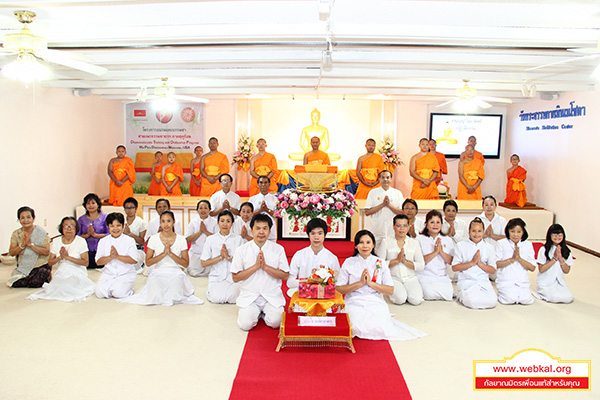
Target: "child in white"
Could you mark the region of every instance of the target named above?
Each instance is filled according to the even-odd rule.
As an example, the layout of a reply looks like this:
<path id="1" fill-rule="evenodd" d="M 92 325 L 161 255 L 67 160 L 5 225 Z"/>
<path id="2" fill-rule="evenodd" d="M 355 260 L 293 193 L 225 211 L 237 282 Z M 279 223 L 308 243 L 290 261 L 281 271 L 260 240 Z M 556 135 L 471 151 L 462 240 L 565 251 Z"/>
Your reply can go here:
<path id="1" fill-rule="evenodd" d="M 239 213 L 239 217 L 235 218 L 231 230 L 234 235 L 240 236 L 244 239 L 244 243 L 252 240 L 251 230 L 250 226 L 250 222 L 254 213 L 254 206 L 249 202 L 245 202 L 240 206 Z"/>
<path id="2" fill-rule="evenodd" d="M 145 235 L 147 228 L 147 223 L 143 219 L 136 215 L 138 204 L 137 199 L 130 197 L 124 201 L 123 205 L 126 217 L 125 220 L 124 234 L 134 239 L 136 243 L 136 247 L 138 251 L 138 255 L 137 257 L 138 261 L 135 267 L 137 272 L 141 274 L 145 258 L 144 245 L 145 239 Z"/>
<path id="3" fill-rule="evenodd" d="M 395 237 L 385 238 L 377 250 L 377 254 L 388 261 L 391 274 L 394 286 L 394 292 L 389 297 L 392 303 L 397 304 L 403 304 L 407 301 L 413 305 L 420 305 L 423 301 L 423 292 L 415 271 L 423 270 L 425 265 L 424 260 L 419 243 L 414 239 L 407 236 L 409 228 L 409 220 L 407 216 L 403 214 L 398 214 L 393 219 Z"/>
<path id="4" fill-rule="evenodd" d="M 161 305 L 170 306 L 176 304 L 203 304 L 202 300 L 193 295 L 194 289 L 186 274 L 180 269 L 187 267 L 189 261 L 188 256 L 187 243 L 184 237 L 175 233 L 174 228 L 175 219 L 173 213 L 167 210 L 162 213 L 160 218 L 161 224 L 161 232 L 152 236 L 148 243 L 146 263 L 151 269 L 145 286 L 138 294 L 118 301 L 127 303 L 143 305 Z"/>
<path id="5" fill-rule="evenodd" d="M 424 233 L 417 236 L 417 240 L 421 248 L 425 263 L 424 269 L 416 272 L 423 291 L 423 296 L 425 300 L 439 300 L 452 301 L 454 293 L 451 281 L 447 274 L 446 264 L 451 264 L 454 254 L 454 241 L 448 237 L 441 234 L 442 218 L 441 213 L 435 209 L 427 212 Z"/>
<path id="6" fill-rule="evenodd" d="M 104 265 L 101 275 L 97 282 L 96 286 L 95 293 L 98 298 L 123 298 L 133 294 L 133 286 L 135 282 L 137 274 L 135 269 L 138 254 L 134 239 L 123 234 L 124 224 L 124 216 L 120 213 L 112 213 L 107 216 L 106 221 L 110 234 L 99 240 L 96 256 L 96 261 L 97 265 Z"/>
<path id="7" fill-rule="evenodd" d="M 262 313 L 265 323 L 276 330 L 280 327 L 282 313 L 284 309 L 285 301 L 281 288 L 281 281 L 288 278 L 289 267 L 284 249 L 281 245 L 268 240 L 272 224 L 270 217 L 263 214 L 253 216 L 251 223 L 253 240 L 239 247 L 235 252 L 231 267 L 234 282 L 239 282 L 240 294 L 236 302 L 239 308 L 238 317 L 238 326 L 244 330 L 249 330 L 256 326 Z"/>
<path id="8" fill-rule="evenodd" d="M 219 229 L 215 218 L 209 215 L 211 206 L 209 201 L 205 200 L 201 200 L 197 204 L 198 217 L 192 220 L 188 225 L 186 231 L 188 235 L 186 238 L 187 243 L 191 243 L 189 254 L 190 261 L 187 270 L 188 274 L 193 277 L 206 276 L 210 273 L 210 267 L 202 268 L 201 257 L 207 238 L 216 233 Z"/>
<path id="9" fill-rule="evenodd" d="M 287 294 L 291 297 L 299 289 L 299 279 L 307 279 L 312 273 L 313 269 L 322 266 L 333 269 L 337 275 L 340 269 L 339 260 L 333 253 L 324 247 L 324 243 L 328 227 L 326 222 L 319 218 L 313 218 L 308 223 L 306 229 L 311 245 L 296 252 L 291 260 L 289 276 L 287 283 L 289 289 Z M 298 313 L 303 310 L 299 307 Z"/>
<path id="10" fill-rule="evenodd" d="M 535 302 L 531 293 L 528 271 L 533 272 L 535 269 L 535 257 L 533 245 L 527 241 L 528 234 L 525 228 L 525 222 L 520 218 L 514 218 L 509 221 L 505 230 L 506 238 L 498 241 L 498 248 L 496 252 L 497 264 L 497 270 L 496 287 L 498 291 L 498 301 L 502 304 L 520 304 L 529 305 Z"/>
<path id="11" fill-rule="evenodd" d="M 495 252 L 492 246 L 488 244 L 483 240 L 484 232 L 484 225 L 480 218 L 476 217 L 469 225 L 469 240 L 458 243 L 456 247 L 452 267 L 453 271 L 459 271 L 457 286 L 458 294 L 458 300 L 468 308 L 479 309 L 495 308 L 497 301 L 497 296 L 489 280 L 489 275 L 496 271 L 495 267 L 496 263 Z"/>
<path id="12" fill-rule="evenodd" d="M 374 255 L 375 239 L 371 231 L 363 230 L 357 233 L 355 237 L 355 255 L 346 259 L 338 276 L 336 289 L 342 294 L 346 294 L 345 301 L 345 310 L 349 317 L 352 328 L 353 335 L 361 338 L 375 340 L 409 340 L 425 336 L 422 332 L 396 320 L 390 315 L 388 307 L 383 298 L 383 294 L 391 295 L 394 290 L 393 282 L 386 262 Z"/>
<path id="13" fill-rule="evenodd" d="M 51 245 L 50 256 L 48 262 L 50 266 L 58 265 L 58 269 L 53 275 L 50 283 L 43 283 L 43 289 L 32 294 L 26 298 L 32 300 L 41 299 L 56 300 L 68 302 L 75 301 L 83 301 L 89 296 L 94 295 L 95 283 L 88 278 L 87 268 L 88 262 L 88 248 L 86 240 L 81 237 L 76 235 L 79 230 L 78 221 L 72 217 L 64 217 L 61 222 L 58 229 L 62 236 L 53 240 Z"/>
<path id="14" fill-rule="evenodd" d="M 206 296 L 210 302 L 221 304 L 226 303 L 235 304 L 240 290 L 238 284 L 233 282 L 232 276 L 230 270 L 232 256 L 237 248 L 246 242 L 239 236 L 231 233 L 231 227 L 233 223 L 234 216 L 230 211 L 224 210 L 219 214 L 218 219 L 219 232 L 209 237 L 204 246 L 201 258 L 203 267 L 210 269 L 208 288 Z"/>
<path id="15" fill-rule="evenodd" d="M 569 303 L 573 302 L 574 298 L 566 283 L 565 274 L 569 273 L 571 268 L 574 264 L 573 258 L 571 252 L 566 243 L 566 235 L 563 228 L 560 224 L 555 224 L 550 226 L 547 232 L 546 241 L 543 247 L 539 249 L 537 260 L 539 271 L 537 278 L 537 290 L 536 297 L 548 302 L 559 303 Z"/>

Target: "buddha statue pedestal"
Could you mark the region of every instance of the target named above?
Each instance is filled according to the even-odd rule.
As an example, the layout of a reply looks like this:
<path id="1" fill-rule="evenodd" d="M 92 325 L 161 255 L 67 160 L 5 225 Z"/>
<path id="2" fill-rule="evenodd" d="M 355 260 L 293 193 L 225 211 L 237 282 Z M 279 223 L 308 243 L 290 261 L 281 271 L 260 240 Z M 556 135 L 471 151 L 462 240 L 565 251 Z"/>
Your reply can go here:
<path id="1" fill-rule="evenodd" d="M 337 167 L 325 165 L 297 165 L 294 169 L 297 175 L 297 189 L 301 191 L 319 193 L 334 191 L 337 187 Z"/>

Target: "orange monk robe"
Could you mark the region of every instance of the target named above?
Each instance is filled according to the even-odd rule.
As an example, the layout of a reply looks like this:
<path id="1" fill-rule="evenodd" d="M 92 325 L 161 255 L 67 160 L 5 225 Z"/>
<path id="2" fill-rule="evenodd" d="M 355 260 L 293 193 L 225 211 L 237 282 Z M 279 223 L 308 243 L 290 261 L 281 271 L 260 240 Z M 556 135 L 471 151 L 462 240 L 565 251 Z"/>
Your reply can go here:
<path id="1" fill-rule="evenodd" d="M 485 159 L 482 153 L 475 150 L 474 149 L 474 154 L 473 158 L 476 159 L 478 159 L 482 161 L 482 164 L 485 164 Z"/>
<path id="2" fill-rule="evenodd" d="M 122 206 L 126 199 L 133 196 L 133 189 L 132 185 L 136 179 L 136 175 L 134 164 L 132 159 L 128 157 L 124 157 L 123 159 L 112 164 L 113 173 L 117 180 L 122 180 L 127 174 L 128 178 L 120 187 L 115 184 L 111 178 L 109 188 L 110 193 L 109 203 L 115 206 Z"/>
<path id="3" fill-rule="evenodd" d="M 480 177 L 483 181 L 485 178 L 485 172 L 483 166 L 483 162 L 479 159 L 474 159 L 469 162 L 464 164 L 463 169 L 463 176 L 469 185 L 473 186 L 478 180 Z M 473 193 L 469 194 L 466 187 L 459 178 L 457 194 L 457 199 L 464 200 L 482 200 L 481 189 L 481 183 Z"/>
<path id="4" fill-rule="evenodd" d="M 190 196 L 200 196 L 201 190 L 201 186 L 197 185 L 194 181 L 194 179 L 190 179 L 189 192 Z M 199 162 L 193 165 L 193 169 L 191 172 L 192 177 L 197 179 L 201 177 L 200 168 L 201 161 L 199 161 Z"/>
<path id="5" fill-rule="evenodd" d="M 331 165 L 330 158 L 329 160 L 328 154 L 320 150 L 318 150 L 318 151 L 308 156 L 307 160 L 307 164 L 310 165 Z"/>
<path id="6" fill-rule="evenodd" d="M 170 186 L 176 178 L 179 178 L 178 182 L 173 187 L 171 193 L 169 193 L 164 185 L 162 185 L 162 191 L 161 195 L 166 196 L 182 196 L 180 185 L 184 177 L 183 172 L 183 168 L 179 164 L 175 162 L 170 166 L 165 167 L 165 182 Z"/>
<path id="7" fill-rule="evenodd" d="M 151 176 L 151 181 L 148 192 L 148 195 L 153 195 L 157 196 L 161 195 L 161 189 L 163 186 L 161 179 L 162 177 L 162 170 L 163 166 L 167 164 L 166 162 L 163 162 L 159 165 L 154 167 L 153 172 Z M 156 184 L 155 178 L 158 178 L 160 182 Z"/>
<path id="8" fill-rule="evenodd" d="M 230 170 L 229 161 L 226 155 L 217 151 L 215 154 L 207 155 L 204 160 L 204 170 L 206 174 L 212 177 L 215 177 L 221 174 L 228 173 Z M 218 179 L 213 185 L 203 176 L 201 183 L 201 189 L 200 196 L 209 197 L 221 189 Z"/>
<path id="9" fill-rule="evenodd" d="M 437 178 L 436 179 L 436 183 L 437 183 L 441 182 L 442 178 L 442 174 L 448 174 L 448 171 L 446 159 L 444 154 L 437 151 L 434 155 L 436 156 L 440 169 L 440 173 L 439 173 Z"/>
<path id="10" fill-rule="evenodd" d="M 267 176 L 271 172 L 275 173 L 270 179 L 269 192 L 277 192 L 277 181 L 279 174 L 277 165 L 277 161 L 274 155 L 270 153 L 265 152 L 265 154 L 254 161 L 254 165 L 255 169 L 254 172 L 260 176 Z M 253 177 L 251 179 L 249 190 L 249 197 L 257 194 L 260 192 L 257 185 L 257 178 Z"/>
<path id="11" fill-rule="evenodd" d="M 361 174 L 364 180 L 370 183 L 376 182 L 381 171 L 385 170 L 385 163 L 384 163 L 381 155 L 377 154 L 372 154 L 371 156 L 363 160 L 361 167 Z M 355 197 L 357 199 L 366 199 L 370 191 L 375 188 L 381 186 L 379 183 L 372 187 L 368 187 L 363 184 L 359 179 L 359 183 Z"/>
<path id="12" fill-rule="evenodd" d="M 416 174 L 425 179 L 430 179 L 434 172 L 439 172 L 440 168 L 436 156 L 430 153 L 428 153 L 415 161 L 415 170 Z M 439 199 L 439 194 L 437 185 L 434 180 L 427 188 L 421 188 L 420 186 L 422 182 L 413 178 L 413 185 L 411 193 L 411 199 Z"/>
<path id="13" fill-rule="evenodd" d="M 527 201 L 526 190 L 525 192 L 526 187 L 524 183 L 523 183 L 526 178 L 527 171 L 523 168 L 521 166 L 517 166 L 508 176 L 507 188 L 506 190 L 507 194 L 506 198 L 504 202 L 508 204 L 516 204 L 520 207 L 524 207 Z"/>

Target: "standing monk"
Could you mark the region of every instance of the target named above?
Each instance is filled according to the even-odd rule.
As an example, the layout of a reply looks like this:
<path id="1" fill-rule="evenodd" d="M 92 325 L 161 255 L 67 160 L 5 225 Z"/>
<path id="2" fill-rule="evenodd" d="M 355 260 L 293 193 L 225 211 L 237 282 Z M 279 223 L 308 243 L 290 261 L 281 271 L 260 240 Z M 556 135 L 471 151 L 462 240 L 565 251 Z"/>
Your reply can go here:
<path id="1" fill-rule="evenodd" d="M 201 183 L 202 177 L 200 172 L 201 156 L 202 158 L 203 148 L 200 146 L 196 146 L 194 150 L 195 158 L 191 159 L 190 168 L 191 177 L 190 181 L 189 192 L 190 196 L 200 196 L 201 190 Z"/>
<path id="2" fill-rule="evenodd" d="M 310 142 L 311 144 L 312 150 L 306 153 L 305 152 L 303 163 L 305 165 L 331 165 L 330 160 L 328 154 L 323 151 L 319 150 L 319 147 L 321 142 L 319 138 L 315 136 L 316 137 L 312 137 Z"/>
<path id="3" fill-rule="evenodd" d="M 251 157 L 249 171 L 252 178 L 251 179 L 249 190 L 249 196 L 253 196 L 259 193 L 260 191 L 258 187 L 257 181 L 260 176 L 267 176 L 271 182 L 268 191 L 273 192 L 277 192 L 277 185 L 276 183 L 279 172 L 277 166 L 277 161 L 274 155 L 265 151 L 267 144 L 265 139 L 261 138 L 257 142 L 258 153 Z"/>
<path id="4" fill-rule="evenodd" d="M 507 171 L 507 177 L 508 181 L 506 190 L 507 194 L 506 199 L 503 201 L 508 204 L 515 204 L 523 208 L 527 201 L 526 190 L 525 192 L 526 187 L 524 181 L 526 178 L 527 171 L 519 165 L 520 159 L 517 154 L 513 154 L 510 159 L 512 166 Z"/>
<path id="5" fill-rule="evenodd" d="M 220 190 L 219 179 L 221 175 L 230 172 L 229 161 L 226 155 L 217 151 L 219 144 L 217 138 L 211 137 L 208 142 L 209 152 L 203 155 L 201 159 L 200 170 L 202 177 L 200 196 L 208 197 Z"/>
<path id="6" fill-rule="evenodd" d="M 152 166 L 151 177 L 151 181 L 148 192 L 148 195 L 154 195 L 156 196 L 161 195 L 162 179 L 162 169 L 166 162 L 163 162 L 163 153 L 158 150 L 155 154 L 155 162 Z"/>
<path id="7" fill-rule="evenodd" d="M 127 152 L 125 146 L 119 145 L 116 149 L 116 153 L 117 157 L 111 159 L 108 164 L 107 168 L 107 172 L 110 179 L 109 191 L 110 191 L 109 203 L 115 206 L 122 206 L 125 200 L 129 197 L 133 197 L 133 189 L 132 185 L 136 180 L 134 163 L 132 159 L 126 156 Z"/>
<path id="8" fill-rule="evenodd" d="M 459 181 L 457 195 L 457 199 L 464 200 L 479 200 L 482 198 L 481 193 L 481 184 L 485 177 L 485 173 L 482 161 L 474 157 L 474 146 L 470 144 L 466 146 L 466 157 L 459 162 L 458 171 Z"/>
<path id="9" fill-rule="evenodd" d="M 381 155 L 374 153 L 376 145 L 375 139 L 367 139 L 365 146 L 367 153 L 359 157 L 357 162 L 356 173 L 359 180 L 358 188 L 355 197 L 357 199 L 366 199 L 369 193 L 373 188 L 380 187 L 380 183 L 378 178 L 380 173 L 386 168 Z"/>
<path id="10" fill-rule="evenodd" d="M 444 154 L 436 151 L 437 143 L 434 139 L 429 139 L 429 152 L 436 156 L 440 168 L 440 172 L 436 180 L 436 184 L 439 185 L 443 178 L 442 175 L 444 174 L 448 174 L 447 162 Z"/>
<path id="11" fill-rule="evenodd" d="M 419 142 L 420 152 L 411 157 L 409 169 L 410 174 L 413 178 L 413 185 L 411 195 L 411 199 L 439 199 L 439 194 L 437 186 L 435 182 L 440 170 L 437 158 L 433 154 L 429 153 L 429 144 L 428 139 L 422 138 Z"/>
<path id="12" fill-rule="evenodd" d="M 183 169 L 176 161 L 176 155 L 174 152 L 170 152 L 167 157 L 168 163 L 163 167 L 162 174 L 163 186 L 161 195 L 166 196 L 183 196 L 180 188 L 180 184 L 183 180 Z"/>
<path id="13" fill-rule="evenodd" d="M 482 153 L 475 150 L 474 150 L 474 154 L 473 157 L 482 161 L 483 164 L 485 164 L 485 159 Z M 475 148 L 477 141 L 475 136 L 471 136 L 468 138 L 468 142 L 467 146 L 471 145 Z M 461 153 L 460 158 L 461 162 L 466 156 L 466 149 L 465 151 Z"/>

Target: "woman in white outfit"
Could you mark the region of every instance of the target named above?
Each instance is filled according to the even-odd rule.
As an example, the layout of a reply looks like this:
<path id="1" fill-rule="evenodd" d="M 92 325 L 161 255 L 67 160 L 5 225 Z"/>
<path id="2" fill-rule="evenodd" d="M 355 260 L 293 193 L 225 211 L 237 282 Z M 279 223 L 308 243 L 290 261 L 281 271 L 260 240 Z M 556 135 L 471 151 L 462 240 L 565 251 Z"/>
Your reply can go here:
<path id="1" fill-rule="evenodd" d="M 86 240 L 77 235 L 79 228 L 77 220 L 73 217 L 69 216 L 63 218 L 58 228 L 61 237 L 55 238 L 51 245 L 50 256 L 48 262 L 51 267 L 58 266 L 50 283 L 44 283 L 43 289 L 32 294 L 27 299 L 35 300 L 39 299 L 56 300 L 68 302 L 74 302 L 83 301 L 88 297 L 94 294 L 95 283 L 88 278 L 87 268 L 88 264 L 88 249 Z"/>
<path id="2" fill-rule="evenodd" d="M 403 214 L 398 214 L 393 219 L 393 224 L 395 237 L 384 239 L 378 249 L 377 254 L 389 262 L 389 267 L 394 285 L 394 292 L 390 296 L 390 300 L 395 304 L 403 304 L 407 301 L 413 305 L 420 305 L 423 301 L 423 292 L 415 271 L 423 270 L 425 264 L 419 243 L 414 239 L 408 236 L 409 226 L 409 218 Z"/>
<path id="3" fill-rule="evenodd" d="M 187 244 L 185 238 L 174 231 L 175 218 L 173 213 L 168 210 L 162 213 L 160 217 L 161 231 L 149 238 L 146 259 L 146 263 L 151 270 L 145 287 L 137 294 L 118 301 L 142 305 L 164 305 L 169 306 L 182 303 L 191 304 L 203 304 L 202 300 L 194 296 L 194 288 L 182 268 L 186 268 L 189 262 Z"/>
<path id="4" fill-rule="evenodd" d="M 495 252 L 491 245 L 487 244 L 483 239 L 484 233 L 484 225 L 480 218 L 476 217 L 469 225 L 469 240 L 458 243 L 455 250 L 455 254 L 452 267 L 453 271 L 459 271 L 457 286 L 458 296 L 458 300 L 464 305 L 469 308 L 478 309 L 484 309 L 496 307 L 497 302 L 497 295 L 493 288 L 488 276 L 496 271 L 495 267 L 496 263 Z"/>
<path id="5" fill-rule="evenodd" d="M 374 235 L 370 231 L 362 230 L 355 235 L 355 249 L 354 256 L 346 259 L 338 276 L 337 289 L 340 293 L 345 294 L 345 309 L 349 316 L 354 336 L 366 339 L 379 340 L 409 340 L 425 336 L 426 334 L 401 322 L 396 320 L 390 315 L 388 307 L 383 298 L 383 294 L 392 295 L 394 290 L 393 282 L 386 262 L 374 255 L 375 241 Z"/>
<path id="6" fill-rule="evenodd" d="M 566 235 L 563 227 L 559 224 L 553 224 L 548 229 L 544 246 L 539 250 L 537 260 L 539 271 L 537 278 L 537 293 L 534 295 L 539 299 L 549 302 L 558 303 L 571 303 L 574 298 L 566 283 L 565 274 L 569 273 L 571 268 L 574 264 L 573 258 L 571 252 L 566 243 Z"/>
<path id="7" fill-rule="evenodd" d="M 530 287 L 530 280 L 527 272 L 535 272 L 536 265 L 534 249 L 532 243 L 527 241 L 528 235 L 524 221 L 520 218 L 514 218 L 509 221 L 505 229 L 506 238 L 498 241 L 498 249 L 496 253 L 497 263 L 497 270 L 496 287 L 498 291 L 498 299 L 501 304 L 520 304 L 529 305 L 534 302 Z"/>

